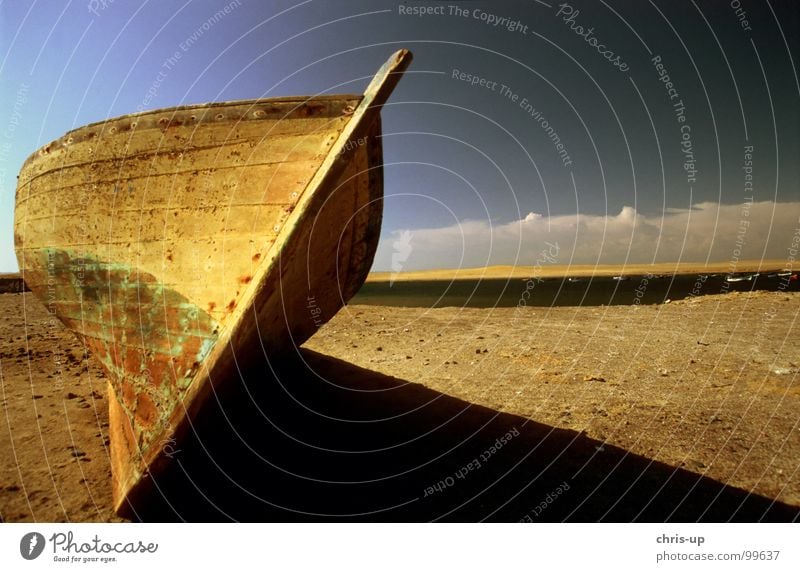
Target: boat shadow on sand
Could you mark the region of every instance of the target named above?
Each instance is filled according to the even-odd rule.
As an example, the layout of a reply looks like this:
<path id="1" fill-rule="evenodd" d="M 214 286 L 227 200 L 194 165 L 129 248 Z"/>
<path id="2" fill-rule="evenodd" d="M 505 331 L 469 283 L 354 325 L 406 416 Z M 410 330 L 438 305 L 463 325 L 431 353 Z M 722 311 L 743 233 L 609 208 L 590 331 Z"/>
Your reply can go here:
<path id="1" fill-rule="evenodd" d="M 274 369 L 267 363 L 248 368 L 226 392 L 224 399 L 211 402 L 195 426 L 193 434 L 177 449 L 165 443 L 175 462 L 156 481 L 158 489 L 136 508 L 138 518 L 145 521 L 321 521 L 330 520 L 387 521 L 623 521 L 790 521 L 799 518 L 800 509 L 601 443 L 575 431 L 560 429 L 466 402 L 401 379 L 393 378 L 305 349 L 298 356 Z"/>

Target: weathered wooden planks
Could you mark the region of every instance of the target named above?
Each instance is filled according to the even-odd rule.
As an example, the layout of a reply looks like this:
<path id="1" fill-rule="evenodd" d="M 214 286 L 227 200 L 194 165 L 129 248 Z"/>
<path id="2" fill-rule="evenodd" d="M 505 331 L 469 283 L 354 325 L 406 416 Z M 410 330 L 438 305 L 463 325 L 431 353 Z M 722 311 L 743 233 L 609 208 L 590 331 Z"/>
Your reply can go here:
<path id="1" fill-rule="evenodd" d="M 165 440 L 179 439 L 211 390 L 239 371 L 238 364 L 263 354 L 285 351 L 305 340 L 347 302 L 365 280 L 378 240 L 382 207 L 380 109 L 411 57 L 401 50 L 383 66 L 363 96 L 332 96 L 239 102 L 184 107 L 122 117 L 75 130 L 31 155 L 20 174 L 15 215 L 15 242 L 22 275 L 34 291 L 82 339 L 108 371 L 115 503 L 119 510 L 147 489 L 149 476 L 167 461 L 162 445 Z"/>

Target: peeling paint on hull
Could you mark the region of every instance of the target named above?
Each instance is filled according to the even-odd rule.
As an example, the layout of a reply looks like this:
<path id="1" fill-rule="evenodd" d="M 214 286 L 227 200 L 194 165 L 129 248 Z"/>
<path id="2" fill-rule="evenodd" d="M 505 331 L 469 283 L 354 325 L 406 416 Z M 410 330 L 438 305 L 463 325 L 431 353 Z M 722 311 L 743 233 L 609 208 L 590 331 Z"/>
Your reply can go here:
<path id="1" fill-rule="evenodd" d="M 169 417 L 182 400 L 185 392 L 217 341 L 221 325 L 207 313 L 177 292 L 158 281 L 156 277 L 119 262 L 106 262 L 78 256 L 67 251 L 48 248 L 42 250 L 43 263 L 52 277 L 48 282 L 49 303 L 59 318 L 76 333 L 111 376 L 114 393 L 125 414 L 132 420 L 136 442 L 140 451 L 148 450 L 169 425 Z"/>

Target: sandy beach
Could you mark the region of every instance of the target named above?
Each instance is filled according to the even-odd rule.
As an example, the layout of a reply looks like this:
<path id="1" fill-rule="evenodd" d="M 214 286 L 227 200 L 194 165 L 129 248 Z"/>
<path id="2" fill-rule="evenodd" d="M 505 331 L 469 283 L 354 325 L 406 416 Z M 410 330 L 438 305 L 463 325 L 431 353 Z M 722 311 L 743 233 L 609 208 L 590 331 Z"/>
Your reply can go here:
<path id="1" fill-rule="evenodd" d="M 208 410 L 190 442 L 175 445 L 175 470 L 159 479 L 157 494 L 135 513 L 140 520 L 414 520 L 597 521 L 793 520 L 800 514 L 800 402 L 799 293 L 755 292 L 697 297 L 665 304 L 642 306 L 537 308 L 407 308 L 354 305 L 346 307 L 295 354 L 247 369 Z M 0 515 L 3 521 L 113 521 L 107 441 L 106 379 L 98 365 L 30 293 L 0 294 L 0 386 L 4 420 L 0 434 Z"/>

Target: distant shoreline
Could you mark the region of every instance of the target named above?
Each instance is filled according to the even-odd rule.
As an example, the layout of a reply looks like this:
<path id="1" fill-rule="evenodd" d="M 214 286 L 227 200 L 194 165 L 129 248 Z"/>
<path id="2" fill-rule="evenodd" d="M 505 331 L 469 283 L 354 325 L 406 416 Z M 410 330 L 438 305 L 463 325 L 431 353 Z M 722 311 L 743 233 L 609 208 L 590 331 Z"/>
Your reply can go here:
<path id="1" fill-rule="evenodd" d="M 740 273 L 762 273 L 794 270 L 782 259 L 769 259 L 767 260 L 744 260 L 733 266 L 728 262 L 711 263 L 707 265 L 700 263 L 670 263 L 614 265 L 572 265 L 520 266 L 502 265 L 472 268 L 423 270 L 402 272 L 371 272 L 365 281 L 369 282 L 424 281 L 499 279 L 519 279 L 535 277 L 550 278 L 583 278 L 598 277 L 658 275 L 717 274 Z M 0 272 L 0 288 L 4 284 L 22 279 L 20 273 Z"/>
<path id="2" fill-rule="evenodd" d="M 478 268 L 445 269 L 399 272 L 373 272 L 368 275 L 367 282 L 428 281 L 496 279 L 519 279 L 535 277 L 550 278 L 579 278 L 625 276 L 640 276 L 649 274 L 664 275 L 751 273 L 779 272 L 792 269 L 785 260 L 771 259 L 769 260 L 752 260 L 740 261 L 733 267 L 730 262 L 711 263 L 707 265 L 700 263 L 673 263 L 610 265 L 574 265 L 522 266 L 493 266 Z"/>

